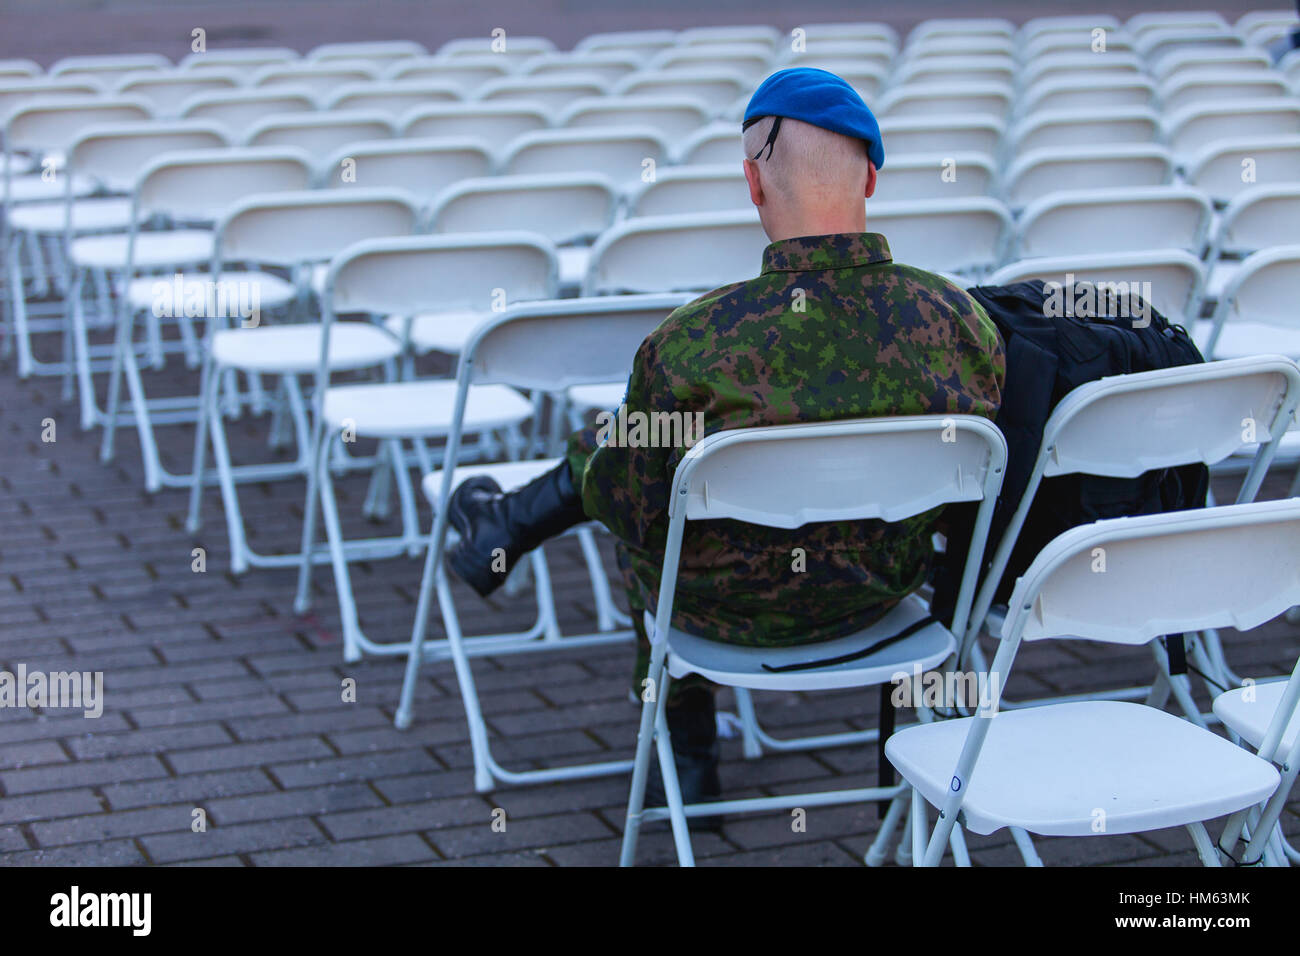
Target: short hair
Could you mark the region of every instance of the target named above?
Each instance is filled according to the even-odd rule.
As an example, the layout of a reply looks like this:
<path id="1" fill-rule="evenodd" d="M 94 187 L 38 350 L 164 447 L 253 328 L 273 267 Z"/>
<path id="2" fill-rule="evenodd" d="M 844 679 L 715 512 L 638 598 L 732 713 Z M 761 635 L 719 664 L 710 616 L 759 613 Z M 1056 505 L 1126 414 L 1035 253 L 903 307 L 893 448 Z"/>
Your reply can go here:
<path id="1" fill-rule="evenodd" d="M 784 194 L 799 193 L 809 189 L 844 188 L 858 188 L 858 183 L 866 179 L 868 166 L 868 148 L 865 141 L 844 135 L 792 118 L 784 118 L 771 152 L 764 150 L 761 160 L 764 179 L 774 190 Z M 774 121 L 774 117 L 763 117 L 742 134 L 746 158 L 753 158 L 764 146 Z"/>

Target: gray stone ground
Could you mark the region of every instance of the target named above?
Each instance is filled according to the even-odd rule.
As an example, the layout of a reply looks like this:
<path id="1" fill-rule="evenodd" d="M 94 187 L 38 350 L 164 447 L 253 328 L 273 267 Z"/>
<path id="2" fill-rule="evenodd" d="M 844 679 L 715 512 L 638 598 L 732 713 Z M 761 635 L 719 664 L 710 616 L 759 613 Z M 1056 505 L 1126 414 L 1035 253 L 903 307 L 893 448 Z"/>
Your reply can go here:
<path id="1" fill-rule="evenodd" d="M 280 569 L 230 576 L 218 496 L 206 495 L 206 527 L 194 537 L 184 531 L 185 492 L 144 493 L 135 434 L 123 431 L 116 461 L 98 462 L 98 433 L 83 433 L 54 379 L 18 383 L 9 363 L 0 375 L 0 667 L 105 672 L 105 714 L 94 722 L 66 712 L 0 711 L 0 864 L 241 865 L 343 864 L 610 865 L 616 861 L 627 782 L 622 777 L 475 794 L 465 720 L 450 665 L 429 666 L 420 683 L 415 726 L 403 734 L 390 726 L 402 669 L 393 658 L 343 664 L 332 582 L 318 572 L 314 613 L 303 619 L 292 614 L 293 573 Z M 551 35 L 564 46 L 582 33 L 623 27 L 847 17 L 847 5 L 801 4 L 798 14 L 772 2 L 624 6 L 551 2 L 467 9 L 389 2 L 365 5 L 278 3 L 216 7 L 184 3 L 40 3 L 10 0 L 0 32 L 0 56 L 29 55 L 46 62 L 64 53 L 150 49 L 181 56 L 191 22 L 225 23 L 230 43 L 282 43 L 302 49 L 330 40 L 413 36 L 429 45 L 495 25 Z M 632 748 L 638 710 L 627 702 L 630 648 L 476 660 L 475 672 L 499 759 L 519 767 L 616 758 Z M 857 864 L 878 824 L 874 807 L 811 809 L 805 833 L 795 833 L 785 813 L 732 820 L 721 835 L 698 835 L 694 844 L 702 865 Z M 731 797 L 864 785 L 875 779 L 874 746 L 744 760 L 734 739 L 724 743 L 724 782 Z M 1026 696 L 1132 684 L 1150 678 L 1146 652 L 1063 644 L 1029 647 L 1010 689 Z M 401 640 L 410 632 L 420 562 L 398 559 L 355 566 L 355 583 L 367 632 L 375 639 Z M 1178 831 L 1087 840 L 1042 840 L 1039 848 L 1048 864 L 1192 865 L 1196 862 L 1187 836 Z M 837 693 L 813 696 L 769 695 L 760 699 L 760 716 L 778 734 L 821 733 L 873 725 L 875 694 Z M 284 481 L 242 489 L 253 545 L 269 550 L 293 547 L 302 509 L 303 484 Z M 1229 655 L 1240 671 L 1259 677 L 1285 674 L 1300 649 L 1297 629 L 1278 622 L 1235 641 Z M 591 628 L 592 606 L 575 549 L 560 545 L 552 562 L 562 623 L 572 631 Z M 467 630 L 510 630 L 528 623 L 528 600 L 484 602 L 456 587 Z M 265 456 L 265 420 L 246 419 L 231 428 L 237 461 Z M 376 533 L 358 515 L 365 482 L 357 476 L 339 484 L 348 536 Z M 977 864 L 1019 862 L 1007 836 L 969 840 Z M 191 432 L 175 426 L 161 430 L 165 460 L 176 471 L 188 467 Z M 183 388 L 194 376 L 174 362 L 149 380 L 152 394 Z M 672 861 L 671 841 L 662 830 L 643 839 L 643 863 Z M 971 4 L 908 4 L 908 18 L 970 12 Z M 1019 3 L 981 13 L 1052 12 L 1067 5 Z M 340 684 L 348 676 L 357 681 L 357 703 L 341 703 Z M 1291 476 L 1283 471 L 1265 487 L 1268 497 L 1284 494 Z M 207 572 L 191 571 L 191 548 L 207 548 Z M 864 15 L 909 25 L 893 5 Z M 41 420 L 57 421 L 57 442 L 41 442 Z M 207 832 L 191 832 L 193 809 L 206 810 Z M 1300 802 L 1292 801 L 1284 824 L 1295 835 Z M 506 832 L 491 828 L 495 808 L 506 810 Z"/>

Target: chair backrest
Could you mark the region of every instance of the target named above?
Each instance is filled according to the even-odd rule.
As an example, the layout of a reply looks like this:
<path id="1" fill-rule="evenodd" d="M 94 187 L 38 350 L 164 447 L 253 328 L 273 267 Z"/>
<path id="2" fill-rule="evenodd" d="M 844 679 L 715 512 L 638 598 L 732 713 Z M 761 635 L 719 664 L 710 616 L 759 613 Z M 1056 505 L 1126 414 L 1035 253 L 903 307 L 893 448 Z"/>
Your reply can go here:
<path id="1" fill-rule="evenodd" d="M 433 103 L 443 102 L 454 103 L 462 101 L 463 91 L 454 83 L 443 81 L 415 81 L 377 82 L 347 84 L 334 88 L 323 100 L 322 109 L 328 110 L 380 112 L 395 119 L 417 108 Z"/>
<path id="2" fill-rule="evenodd" d="M 992 192 L 996 181 L 994 166 L 989 156 L 982 153 L 959 152 L 954 154 L 891 154 L 885 167 L 880 170 L 875 196 L 884 201 L 906 201 L 987 196 Z"/>
<path id="3" fill-rule="evenodd" d="M 882 233 L 887 238 L 894 261 L 932 271 L 980 273 L 995 267 L 1003 260 L 1011 228 L 1011 216 L 1001 201 L 988 197 L 961 198 L 908 201 L 867 201 L 867 225 L 869 230 Z"/>
<path id="4" fill-rule="evenodd" d="M 735 125 L 727 122 L 715 122 L 698 129 L 680 141 L 676 149 L 676 162 L 685 165 L 709 165 L 725 163 L 739 163 L 743 158 L 742 138 Z"/>
<path id="5" fill-rule="evenodd" d="M 243 71 L 256 70 L 272 64 L 281 64 L 293 62 L 299 58 L 297 51 L 284 47 L 260 47 L 217 50 L 209 50 L 187 54 L 178 64 L 178 70 L 189 72 L 201 72 L 211 69 L 223 70 L 232 69 Z"/>
<path id="6" fill-rule="evenodd" d="M 243 90 L 199 94 L 191 98 L 178 108 L 179 115 L 187 119 L 209 120 L 222 124 L 229 132 L 233 141 L 241 141 L 246 137 L 248 129 L 269 117 L 297 113 L 314 113 L 317 108 L 315 100 L 307 89 L 274 88 L 267 90 Z"/>
<path id="7" fill-rule="evenodd" d="M 765 43 L 737 42 L 730 43 L 690 44 L 666 49 L 656 54 L 643 66 L 649 72 L 691 71 L 718 67 L 756 80 L 771 71 L 773 52 L 771 47 Z"/>
<path id="8" fill-rule="evenodd" d="M 316 98 L 321 99 L 339 86 L 378 79 L 378 68 L 352 62 L 346 65 L 325 63 L 318 65 L 305 62 L 287 64 L 271 64 L 255 72 L 249 81 L 251 86 L 264 89 L 273 89 L 282 87 L 305 88 Z"/>
<path id="9" fill-rule="evenodd" d="M 152 111 L 146 101 L 139 98 L 113 97 L 57 99 L 45 102 L 39 101 L 10 113 L 4 129 L 4 142 L 6 154 L 18 149 L 59 153 L 65 152 L 84 130 L 94 125 L 142 122 L 153 118 Z"/>
<path id="10" fill-rule="evenodd" d="M 1071 637 L 1137 647 L 1163 635 L 1226 627 L 1245 632 L 1277 616 L 1300 601 L 1300 498 L 1106 520 L 1072 529 L 1048 543 L 1017 583 L 1002 630 L 1007 643 Z M 1096 572 L 1098 548 L 1105 554 L 1105 573 Z"/>
<path id="11" fill-rule="evenodd" d="M 1205 243 L 1212 214 L 1211 202 L 1200 191 L 1180 186 L 1160 186 L 1054 192 L 1027 205 L 1017 227 L 1016 256 L 1023 257 L 1160 249 L 1182 249 L 1199 255 Z"/>
<path id="12" fill-rule="evenodd" d="M 875 112 L 882 117 L 907 117 L 957 114 L 973 116 L 988 115 L 1000 121 L 1005 119 L 1010 111 L 1013 94 L 1009 86 L 1001 83 L 959 81 L 917 83 L 891 87 L 877 102 Z"/>
<path id="13" fill-rule="evenodd" d="M 40 77 L 43 72 L 42 68 L 32 60 L 13 58 L 0 59 L 0 82 Z"/>
<path id="14" fill-rule="evenodd" d="M 1171 150 L 1181 155 L 1196 151 L 1212 140 L 1251 136 L 1300 135 L 1300 103 L 1291 98 L 1265 98 L 1224 102 L 1214 100 L 1165 115 L 1164 133 Z"/>
<path id="15" fill-rule="evenodd" d="M 165 74 L 144 74 L 131 76 L 116 89 L 119 95 L 142 97 L 152 105 L 154 113 L 160 117 L 173 117 L 179 114 L 182 108 L 191 97 L 207 93 L 232 92 L 240 87 L 239 75 L 233 71 L 204 70 L 197 72 L 176 72 Z"/>
<path id="16" fill-rule="evenodd" d="M 436 82 L 456 85 L 466 97 L 488 81 L 504 76 L 509 72 L 509 63 L 492 53 L 480 56 L 451 58 L 423 57 L 404 58 L 393 63 L 384 74 L 388 80 L 398 82 Z"/>
<path id="17" fill-rule="evenodd" d="M 608 86 L 625 76 L 641 68 L 643 60 L 638 56 L 615 51 L 583 53 L 576 52 L 539 54 L 522 64 L 516 74 L 522 76 L 532 76 L 597 77 Z"/>
<path id="18" fill-rule="evenodd" d="M 655 53 L 676 43 L 677 35 L 673 30 L 640 30 L 638 31 L 623 31 L 591 34 L 584 37 L 575 44 L 574 49 L 575 54 L 591 52 L 619 52 L 637 56 L 645 60 Z"/>
<path id="19" fill-rule="evenodd" d="M 903 85 L 941 83 L 969 83 L 983 84 L 990 83 L 1000 86 L 1010 86 L 1014 81 L 1016 71 L 1014 62 L 1005 57 L 996 55 L 966 56 L 913 59 L 901 65 L 894 78 L 894 83 Z"/>
<path id="20" fill-rule="evenodd" d="M 762 44 L 774 50 L 783 38 L 782 34 L 776 28 L 765 25 L 743 25 L 689 28 L 681 31 L 676 38 L 676 43 L 680 46 L 726 44 Z"/>
<path id="21" fill-rule="evenodd" d="M 932 116 L 888 118 L 880 120 L 881 134 L 893 153 L 933 153 L 942 152 L 948 155 L 958 152 L 977 152 L 992 156 L 996 155 L 1005 128 L 1002 122 L 991 116 L 968 117 L 960 115 L 947 114 Z"/>
<path id="22" fill-rule="evenodd" d="M 659 171 L 653 181 L 642 185 L 628 197 L 628 216 L 655 216 L 714 212 L 728 210 L 748 210 L 753 208 L 746 180 L 738 163 L 708 166 L 688 166 L 672 167 Z"/>
<path id="23" fill-rule="evenodd" d="M 157 154 L 195 149 L 214 150 L 228 145 L 229 140 L 223 128 L 215 123 L 192 120 L 168 122 L 148 122 L 89 126 L 68 150 L 67 166 L 70 174 L 88 177 L 112 191 L 129 191 L 134 187 L 141 171 Z"/>
<path id="24" fill-rule="evenodd" d="M 1173 51 L 1161 59 L 1153 73 L 1164 82 L 1185 72 L 1198 72 L 1208 68 L 1240 71 L 1266 72 L 1271 70 L 1272 64 L 1264 50 L 1248 48 L 1222 48 L 1218 49 Z"/>
<path id="25" fill-rule="evenodd" d="M 583 79 L 561 77 L 537 76 L 518 77 L 512 75 L 486 82 L 475 91 L 475 100 L 479 102 L 525 102 L 535 104 L 547 112 L 560 112 L 581 99 L 601 96 L 607 91 L 605 82 L 595 77 Z"/>
<path id="26" fill-rule="evenodd" d="M 403 189 L 423 203 L 431 200 L 446 187 L 460 180 L 488 175 L 492 167 L 492 158 L 483 142 L 470 138 L 414 139 L 353 142 L 342 146 L 321 164 L 322 186 L 344 189 L 360 186 Z"/>
<path id="27" fill-rule="evenodd" d="M 1159 115 L 1147 107 L 1114 107 L 1105 109 L 1071 110 L 1041 110 L 1027 117 L 1009 133 L 1008 146 L 1011 152 L 1020 154 L 1032 149 L 1051 147 L 1063 148 L 1078 144 L 1147 143 L 1157 141 L 1160 125 Z"/>
<path id="28" fill-rule="evenodd" d="M 446 59 L 492 55 L 511 65 L 512 69 L 520 63 L 538 54 L 556 52 L 555 44 L 548 38 L 537 36 L 506 35 L 503 30 L 500 35 L 453 39 L 446 42 L 435 52 L 438 57 Z"/>
<path id="29" fill-rule="evenodd" d="M 975 573 L 1002 480 L 1007 448 L 1001 432 L 987 419 L 963 415 L 936 415 L 847 420 L 726 430 L 706 436 L 687 451 L 675 469 L 669 503 L 669 526 L 656 619 L 656 633 L 667 633 L 685 521 L 729 519 L 790 530 L 812 522 L 877 519 L 893 523 L 951 502 L 980 502 L 971 548 L 968 553 L 952 626 L 957 633 L 964 631 L 975 583 Z M 815 468 L 791 467 L 793 462 L 816 462 Z"/>
<path id="30" fill-rule="evenodd" d="M 501 171 L 512 174 L 556 173 L 582 171 L 601 172 L 618 185 L 640 179 L 649 165 L 666 163 L 668 149 L 658 133 L 648 127 L 612 127 L 547 130 L 522 135 L 512 142 L 501 161 Z"/>
<path id="31" fill-rule="evenodd" d="M 819 48 L 824 45 L 871 44 L 888 46 L 891 51 L 897 51 L 899 38 L 896 30 L 885 22 L 845 22 L 806 23 L 797 27 L 802 30 L 807 47 Z"/>
<path id="32" fill-rule="evenodd" d="M 290 267 L 326 262 L 350 245 L 363 240 L 413 234 L 418 220 L 417 210 L 405 194 L 397 190 L 357 189 L 347 192 L 326 192 L 317 190 L 249 195 L 233 204 L 218 225 L 212 271 L 219 275 L 224 262 L 252 262 Z"/>
<path id="33" fill-rule="evenodd" d="M 749 89 L 750 82 L 744 75 L 723 69 L 700 69 L 651 72 L 642 71 L 627 77 L 615 84 L 611 92 L 617 95 L 633 96 L 688 97 L 698 100 L 713 114 L 720 112 Z"/>
<path id="34" fill-rule="evenodd" d="M 24 106 L 59 100 L 83 100 L 100 95 L 101 91 L 95 83 L 87 81 L 51 80 L 38 77 L 29 79 L 17 78 L 0 78 L 0 128 L 15 111 Z"/>
<path id="35" fill-rule="evenodd" d="M 1197 256 L 1179 249 L 1136 252 L 1112 252 L 1019 260 L 999 269 L 984 281 L 989 285 L 1006 285 L 1030 279 L 1056 283 L 1063 287 L 1088 283 L 1093 291 L 1112 290 L 1121 301 L 1125 301 L 1128 294 L 1136 291 L 1172 323 L 1192 327 L 1197 317 L 1205 278 L 1204 262 Z"/>
<path id="36" fill-rule="evenodd" d="M 451 185 L 438 196 L 429 215 L 429 231 L 436 233 L 468 233 L 496 230 L 504 225 L 543 234 L 557 245 L 594 237 L 611 224 L 617 206 L 617 195 L 608 178 L 593 172 L 526 176 L 504 176 L 460 180 Z"/>
<path id="37" fill-rule="evenodd" d="M 1147 78 L 1135 72 L 1120 71 L 1106 72 L 1093 71 L 1087 74 L 1071 73 L 1059 73 L 1049 74 L 1026 89 L 1017 108 L 1018 114 L 1026 116 L 1042 111 L 1091 110 L 1106 107 L 1150 107 L 1156 96 L 1155 85 Z"/>
<path id="38" fill-rule="evenodd" d="M 439 104 L 414 110 L 404 116 L 402 135 L 409 138 L 470 137 L 480 141 L 495 154 L 501 153 L 515 140 L 525 134 L 543 130 L 550 124 L 547 114 L 537 106 L 521 103 L 484 103 L 476 101 L 462 104 Z"/>
<path id="39" fill-rule="evenodd" d="M 1160 95 L 1164 110 L 1170 112 L 1216 100 L 1261 99 L 1290 96 L 1290 88 L 1280 75 L 1256 70 L 1218 69 L 1180 72 L 1160 85 Z"/>
<path id="40" fill-rule="evenodd" d="M 1224 211 L 1208 258 L 1211 262 L 1222 252 L 1244 253 L 1268 247 L 1285 245 L 1300 237 L 1297 225 L 1300 221 L 1300 180 L 1284 185 L 1256 185 L 1244 190 L 1236 196 Z"/>
<path id="41" fill-rule="evenodd" d="M 1281 185 L 1300 181 L 1300 135 L 1223 139 L 1206 144 L 1204 148 L 1189 156 L 1185 164 L 1185 175 L 1189 183 L 1219 201 L 1229 201 L 1241 191 L 1257 184 Z"/>
<path id="42" fill-rule="evenodd" d="M 1300 244 L 1263 249 L 1245 258 L 1240 267 L 1232 276 L 1220 295 L 1213 319 L 1213 331 L 1206 347 L 1206 354 L 1212 354 L 1223 324 L 1236 316 L 1242 321 L 1292 330 L 1300 328 L 1300 320 L 1295 307 L 1300 291 Z"/>
<path id="43" fill-rule="evenodd" d="M 1174 172 L 1174 158 L 1165 147 L 1152 143 L 1136 143 L 1093 146 L 1084 144 L 1070 147 L 1037 149 L 1021 154 L 1006 171 L 1002 193 L 1009 205 L 1018 208 L 1060 190 L 1062 184 L 1087 183 L 1090 188 L 1151 187 L 1171 183 Z"/>
<path id="44" fill-rule="evenodd" d="M 602 234 L 593 247 L 582 294 L 587 296 L 620 292 L 661 292 L 712 289 L 756 275 L 768 241 L 754 210 L 744 211 L 635 218 L 620 222 Z"/>
<path id="45" fill-rule="evenodd" d="M 1108 50 L 1104 56 L 1099 56 L 1086 48 L 1081 52 L 1052 50 L 1046 55 L 1026 60 L 1018 74 L 1018 83 L 1022 90 L 1028 91 L 1043 83 L 1061 81 L 1076 83 L 1114 75 L 1132 77 L 1143 73 L 1143 63 L 1134 53 Z"/>
<path id="46" fill-rule="evenodd" d="M 556 126 L 568 128 L 621 125 L 631 125 L 656 130 L 667 143 L 678 142 L 702 127 L 708 120 L 708 111 L 697 101 L 688 97 L 606 96 L 576 100 L 558 117 Z M 734 137 L 738 139 L 735 127 L 729 126 Z"/>
<path id="47" fill-rule="evenodd" d="M 250 146 L 275 146 L 300 148 L 312 156 L 328 155 L 349 143 L 392 138 L 395 134 L 394 124 L 385 114 L 373 111 L 340 112 L 268 116 L 252 126 L 248 131 L 245 143 Z"/>
<path id="48" fill-rule="evenodd" d="M 794 55 L 780 64 L 780 68 L 805 67 L 822 69 L 836 74 L 850 84 L 864 99 L 871 100 L 886 86 L 893 53 L 885 49 L 876 49 L 874 53 L 854 51 L 837 52 L 824 46 L 810 46 L 805 53 Z"/>
<path id="49" fill-rule="evenodd" d="M 95 55 L 66 57 L 52 64 L 48 76 L 70 79 L 94 79 L 107 86 L 128 73 L 151 71 L 161 72 L 172 69 L 172 62 L 157 54 L 122 54 L 118 55 Z"/>
<path id="50" fill-rule="evenodd" d="M 136 219 L 155 213 L 169 214 L 178 219 L 216 222 L 238 200 L 253 194 L 307 189 L 311 182 L 311 168 L 307 155 L 299 150 L 284 148 L 230 148 L 215 150 L 197 150 L 159 155 L 142 170 L 135 189 Z"/>
<path id="51" fill-rule="evenodd" d="M 340 60 L 351 61 L 359 60 L 369 62 L 379 66 L 384 66 L 413 57 L 428 55 L 428 51 L 418 42 L 407 40 L 373 42 L 367 41 L 327 43 L 316 47 L 307 54 L 306 60 L 313 63 L 327 63 Z"/>

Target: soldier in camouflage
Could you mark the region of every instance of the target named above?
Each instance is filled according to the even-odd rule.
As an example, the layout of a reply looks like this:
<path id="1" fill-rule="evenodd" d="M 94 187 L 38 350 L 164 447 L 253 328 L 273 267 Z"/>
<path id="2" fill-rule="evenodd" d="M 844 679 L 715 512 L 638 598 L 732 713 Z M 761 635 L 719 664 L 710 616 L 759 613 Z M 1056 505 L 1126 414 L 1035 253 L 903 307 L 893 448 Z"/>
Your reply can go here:
<path id="1" fill-rule="evenodd" d="M 938 275 L 892 261 L 885 236 L 867 232 L 864 199 L 872 196 L 883 155 L 878 128 L 860 98 L 838 77 L 816 70 L 786 70 L 768 79 L 751 100 L 745 131 L 745 175 L 770 242 L 758 277 L 717 288 L 675 311 L 643 342 L 636 355 L 621 414 L 702 413 L 703 431 L 860 417 L 933 414 L 996 415 L 1005 368 L 1002 346 L 992 321 L 965 291 Z M 941 509 L 898 522 L 856 521 L 817 523 L 786 531 L 727 520 L 688 523 L 684 536 L 673 617 L 674 626 L 717 641 L 760 646 L 795 645 L 841 637 L 866 628 L 922 583 L 932 557 L 931 537 Z M 668 499 L 675 467 L 687 450 L 686 444 L 598 442 L 596 429 L 571 436 L 564 465 L 519 492 L 503 495 L 493 482 L 465 483 L 449 505 L 462 541 L 449 555 L 450 566 L 483 593 L 504 576 L 486 573 L 494 546 L 516 559 L 546 536 L 585 518 L 601 521 L 614 535 L 640 645 L 638 684 L 649 656 L 642 612 L 655 607 L 667 530 Z M 675 684 L 666 705 L 684 796 L 689 803 L 719 794 L 712 688 L 697 676 Z"/>

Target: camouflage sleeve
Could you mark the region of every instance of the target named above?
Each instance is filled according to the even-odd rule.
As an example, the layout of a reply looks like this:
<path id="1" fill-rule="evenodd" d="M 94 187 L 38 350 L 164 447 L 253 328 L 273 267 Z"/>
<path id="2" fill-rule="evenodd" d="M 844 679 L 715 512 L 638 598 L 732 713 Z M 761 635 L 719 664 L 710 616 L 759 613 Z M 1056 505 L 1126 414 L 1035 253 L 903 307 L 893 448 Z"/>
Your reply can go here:
<path id="1" fill-rule="evenodd" d="M 604 524 L 614 535 L 632 547 L 643 548 L 661 547 L 666 535 L 666 511 L 671 485 L 673 448 L 637 441 L 632 448 L 624 445 L 628 436 L 620 433 L 618 411 L 598 418 L 597 426 L 571 435 L 566 453 L 576 487 L 580 487 L 586 516 Z M 673 411 L 678 403 L 659 362 L 657 343 L 652 335 L 639 347 L 624 401 L 627 416 Z"/>

